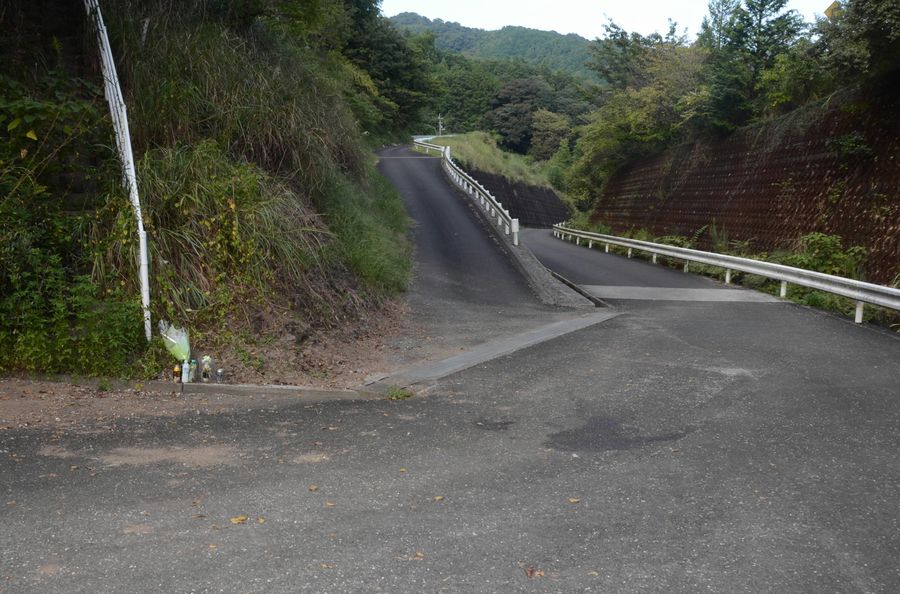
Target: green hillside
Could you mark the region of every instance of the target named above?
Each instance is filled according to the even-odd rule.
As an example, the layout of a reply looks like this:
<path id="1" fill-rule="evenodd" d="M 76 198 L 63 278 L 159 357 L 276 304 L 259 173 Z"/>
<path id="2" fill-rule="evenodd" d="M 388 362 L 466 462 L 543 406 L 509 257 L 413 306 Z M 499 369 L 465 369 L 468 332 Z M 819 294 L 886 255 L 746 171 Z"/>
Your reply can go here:
<path id="1" fill-rule="evenodd" d="M 385 300 L 405 289 L 411 265 L 406 235 L 407 220 L 399 197 L 375 171 L 370 146 L 405 138 L 420 122 L 431 87 L 427 62 L 378 12 L 378 0 L 324 0 L 314 3 L 231 0 L 137 0 L 126 4 L 105 0 L 101 3 L 126 101 L 149 251 L 150 317 L 190 329 L 194 352 L 211 352 L 232 371 L 242 365 L 259 377 L 275 364 L 291 370 L 302 363 L 301 343 L 311 334 L 375 317 Z M 0 11 L 0 132 L 0 371 L 155 376 L 170 363 L 159 338 L 147 345 L 138 298 L 136 225 L 114 150 L 109 112 L 104 99 L 96 40 L 82 5 L 64 0 L 8 0 Z M 284 339 L 293 345 L 270 356 L 266 349 Z"/>
<path id="2" fill-rule="evenodd" d="M 589 58 L 589 40 L 574 34 L 563 35 L 552 31 L 544 31 L 521 27 L 509 26 L 493 31 L 471 28 L 439 19 L 432 20 L 417 14 L 406 12 L 390 18 L 391 22 L 400 29 L 415 35 L 430 32 L 435 35 L 435 45 L 438 49 L 459 52 L 472 57 L 487 59 L 519 58 L 530 64 L 566 71 L 592 79 L 597 75 L 585 66 Z"/>

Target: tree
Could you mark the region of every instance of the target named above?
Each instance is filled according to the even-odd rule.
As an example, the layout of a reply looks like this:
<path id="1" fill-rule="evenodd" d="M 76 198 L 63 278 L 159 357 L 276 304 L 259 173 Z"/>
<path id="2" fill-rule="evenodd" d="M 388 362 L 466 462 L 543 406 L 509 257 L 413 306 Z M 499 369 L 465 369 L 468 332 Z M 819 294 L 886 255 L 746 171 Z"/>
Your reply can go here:
<path id="1" fill-rule="evenodd" d="M 476 130 L 485 113 L 491 110 L 492 102 L 500 89 L 501 83 L 485 66 L 482 62 L 454 54 L 446 54 L 432 72 L 434 77 L 440 82 L 442 90 L 435 109 L 444 116 L 446 129 L 455 132 L 466 132 Z"/>
<path id="2" fill-rule="evenodd" d="M 550 107 L 552 96 L 552 90 L 546 81 L 538 77 L 528 77 L 509 81 L 499 91 L 493 102 L 494 108 L 483 116 L 484 127 L 501 135 L 500 144 L 511 151 L 526 154 L 531 146 L 533 113 L 540 109 Z"/>
<path id="3" fill-rule="evenodd" d="M 744 5 L 736 8 L 724 29 L 724 42 L 718 50 L 711 52 L 707 73 L 707 84 L 709 92 L 709 121 L 713 127 L 722 130 L 730 130 L 745 123 L 765 109 L 759 85 L 764 72 L 774 67 L 779 56 L 789 52 L 798 39 L 804 27 L 799 15 L 794 11 L 782 12 L 788 0 L 744 0 Z"/>
<path id="4" fill-rule="evenodd" d="M 568 136 L 572 133 L 569 121 L 566 117 L 545 109 L 539 109 L 532 114 L 532 128 L 531 145 L 529 153 L 537 160 L 542 161 L 550 159 L 559 149 L 561 143 L 568 140 Z"/>
<path id="5" fill-rule="evenodd" d="M 375 103 L 383 116 L 378 131 L 382 133 L 397 134 L 421 123 L 424 109 L 429 102 L 435 84 L 430 75 L 430 68 L 425 56 L 427 43 L 418 47 L 391 25 L 389 20 L 379 14 L 379 0 L 344 0 L 352 25 L 352 32 L 343 53 L 353 64 L 364 71 L 375 85 L 377 92 Z"/>
<path id="6" fill-rule="evenodd" d="M 597 199 L 604 183 L 615 170 L 624 164 L 658 150 L 682 135 L 702 116 L 706 98 L 697 92 L 704 63 L 704 50 L 697 46 L 688 46 L 685 38 L 675 34 L 673 26 L 665 37 L 656 35 L 641 42 L 641 68 L 623 88 L 615 89 L 608 93 L 606 100 L 591 116 L 590 122 L 580 130 L 581 136 L 577 142 L 573 164 L 565 181 L 566 188 L 574 196 L 579 208 L 586 208 Z M 633 33 L 627 38 L 635 39 Z"/>
<path id="7" fill-rule="evenodd" d="M 883 73 L 897 68 L 900 63 L 900 4 L 895 0 L 849 0 L 831 19 L 820 20 L 816 27 L 819 37 L 817 45 L 826 66 L 841 76 L 855 78 L 863 75 Z"/>
<path id="8" fill-rule="evenodd" d="M 602 81 L 612 89 L 622 90 L 630 86 L 639 86 L 643 84 L 647 55 L 655 41 L 653 37 L 644 37 L 635 32 L 629 33 L 610 20 L 604 26 L 605 38 L 597 39 L 590 47 L 591 59 L 588 66 L 598 73 Z"/>
<path id="9" fill-rule="evenodd" d="M 744 0 L 744 7 L 740 7 L 736 10 L 728 32 L 726 45 L 746 61 L 750 71 L 750 83 L 753 88 L 763 71 L 773 66 L 777 57 L 788 51 L 804 28 L 802 20 L 798 13 L 793 10 L 782 12 L 788 0 Z"/>
<path id="10" fill-rule="evenodd" d="M 763 72 L 757 84 L 762 104 L 761 109 L 766 113 L 782 113 L 798 107 L 813 99 L 829 89 L 833 88 L 834 80 L 829 74 L 820 59 L 814 43 L 807 39 L 801 39 L 790 50 L 777 56 L 772 67 Z"/>
<path id="11" fill-rule="evenodd" d="M 736 10 L 740 5 L 740 0 L 711 0 L 708 4 L 709 14 L 703 18 L 697 44 L 712 52 L 721 51 L 727 42 L 729 29 Z"/>

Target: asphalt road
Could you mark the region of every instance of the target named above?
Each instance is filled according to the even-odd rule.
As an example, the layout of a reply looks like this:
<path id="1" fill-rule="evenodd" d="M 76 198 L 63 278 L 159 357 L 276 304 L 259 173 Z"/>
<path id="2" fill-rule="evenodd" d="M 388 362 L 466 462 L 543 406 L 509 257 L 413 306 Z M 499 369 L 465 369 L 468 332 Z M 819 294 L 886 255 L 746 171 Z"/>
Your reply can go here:
<path id="1" fill-rule="evenodd" d="M 379 152 L 379 169 L 397 188 L 414 223 L 413 232 L 416 249 L 417 289 L 442 296 L 456 302 L 472 302 L 482 305 L 498 305 L 514 307 L 533 304 L 536 300 L 521 275 L 512 268 L 499 246 L 484 229 L 481 221 L 458 192 L 444 181 L 439 158 L 426 156 L 403 147 L 394 147 Z"/>
<path id="2" fill-rule="evenodd" d="M 610 302 L 629 301 L 673 301 L 782 303 L 771 296 L 732 285 L 726 285 L 705 277 L 688 273 L 636 258 L 632 259 L 613 253 L 606 253 L 600 244 L 592 249 L 555 238 L 550 229 L 525 229 L 521 235 L 524 243 L 544 265 L 599 299 Z"/>
<path id="3" fill-rule="evenodd" d="M 407 299 L 412 315 L 421 326 L 418 335 L 407 340 L 410 353 L 409 361 L 438 360 L 499 337 L 514 335 L 555 322 L 575 317 L 576 313 L 542 305 L 522 277 L 512 266 L 503 246 L 487 231 L 482 220 L 461 194 L 445 182 L 438 157 L 428 157 L 404 147 L 392 147 L 379 152 L 379 169 L 397 188 L 413 221 L 412 231 L 415 245 L 415 265 L 412 284 Z"/>
<path id="4" fill-rule="evenodd" d="M 434 383 L 426 393 L 407 400 L 266 405 L 263 400 L 238 413 L 198 413 L 170 418 L 137 418 L 114 425 L 99 423 L 80 430 L 19 429 L 0 434 L 0 591 L 7 592 L 829 592 L 895 592 L 900 590 L 900 341 L 897 336 L 794 305 L 746 302 L 622 299 L 613 319 L 478 365 Z M 420 262 L 434 262 L 434 270 L 419 273 L 411 307 L 413 315 L 432 316 L 432 308 L 415 309 L 430 283 L 460 297 L 459 322 L 506 304 L 480 305 L 464 276 L 444 275 L 420 243 Z M 392 167 L 410 167 L 403 176 L 437 176 L 432 160 L 381 163 L 390 176 Z M 530 300 L 526 289 L 513 309 L 550 315 Z M 585 276 L 590 286 L 626 286 L 631 280 Z M 421 238 L 428 222 L 411 204 Z M 437 302 L 452 308 L 455 300 L 442 293 Z"/>

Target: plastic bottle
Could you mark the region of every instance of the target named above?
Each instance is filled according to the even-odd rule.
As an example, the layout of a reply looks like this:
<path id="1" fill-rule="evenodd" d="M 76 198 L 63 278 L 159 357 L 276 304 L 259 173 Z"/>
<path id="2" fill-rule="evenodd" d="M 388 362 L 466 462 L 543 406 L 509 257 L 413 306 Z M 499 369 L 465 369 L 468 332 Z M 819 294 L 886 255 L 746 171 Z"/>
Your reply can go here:
<path id="1" fill-rule="evenodd" d="M 190 379 L 190 365 L 187 359 L 185 359 L 182 364 L 181 369 L 181 383 L 189 383 Z"/>
<path id="2" fill-rule="evenodd" d="M 202 359 L 201 368 L 201 381 L 204 383 L 209 383 L 211 379 L 212 375 L 212 360 L 209 355 L 205 355 Z"/>
<path id="3" fill-rule="evenodd" d="M 197 378 L 197 369 L 198 367 L 196 359 L 192 359 L 190 363 L 189 370 L 189 382 L 195 382 Z"/>

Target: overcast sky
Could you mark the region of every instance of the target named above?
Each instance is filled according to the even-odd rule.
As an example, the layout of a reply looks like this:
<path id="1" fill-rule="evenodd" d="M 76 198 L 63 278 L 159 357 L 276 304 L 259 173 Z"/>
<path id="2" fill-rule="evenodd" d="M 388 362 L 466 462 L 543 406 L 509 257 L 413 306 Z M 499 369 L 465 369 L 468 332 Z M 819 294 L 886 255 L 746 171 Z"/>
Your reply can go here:
<path id="1" fill-rule="evenodd" d="M 707 0 L 554 0 L 382 0 L 383 15 L 392 16 L 402 12 L 414 12 L 432 19 L 458 22 L 465 26 L 493 30 L 508 25 L 515 25 L 544 30 L 554 30 L 560 33 L 576 33 L 591 40 L 602 35 L 602 25 L 610 18 L 625 29 L 646 35 L 655 31 L 666 32 L 668 17 L 676 21 L 680 31 L 686 27 L 692 37 L 696 35 L 703 17 L 707 11 Z M 831 0 L 789 0 L 787 7 L 798 11 L 807 21 L 811 21 L 831 4 Z"/>

